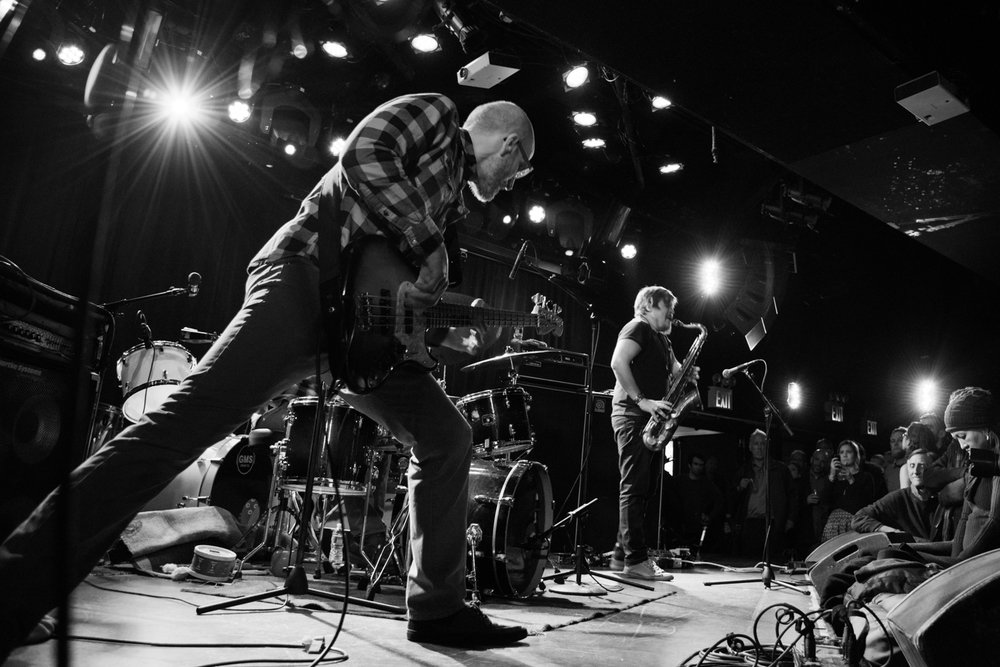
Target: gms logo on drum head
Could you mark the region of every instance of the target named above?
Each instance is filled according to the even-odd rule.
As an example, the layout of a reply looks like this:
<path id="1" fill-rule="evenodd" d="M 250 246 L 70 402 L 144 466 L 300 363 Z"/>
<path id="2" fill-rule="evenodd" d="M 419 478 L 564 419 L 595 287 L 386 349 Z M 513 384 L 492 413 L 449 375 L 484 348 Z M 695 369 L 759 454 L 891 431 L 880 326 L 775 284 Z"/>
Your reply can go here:
<path id="1" fill-rule="evenodd" d="M 249 445 L 244 445 L 241 449 L 237 457 L 236 466 L 238 472 L 243 475 L 249 474 L 253 468 L 256 458 L 256 454 Z"/>

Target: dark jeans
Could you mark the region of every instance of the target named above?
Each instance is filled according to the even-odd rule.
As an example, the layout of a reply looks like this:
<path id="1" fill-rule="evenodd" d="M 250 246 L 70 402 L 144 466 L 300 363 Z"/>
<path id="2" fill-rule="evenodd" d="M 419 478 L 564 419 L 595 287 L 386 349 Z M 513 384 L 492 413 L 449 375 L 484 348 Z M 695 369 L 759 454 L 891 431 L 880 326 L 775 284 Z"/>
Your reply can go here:
<path id="1" fill-rule="evenodd" d="M 645 510 L 650 483 L 651 464 L 659 454 L 648 449 L 642 441 L 642 430 L 648 418 L 627 416 L 612 416 L 612 423 L 618 447 L 620 472 L 619 515 L 619 529 L 613 556 L 631 565 L 644 562 L 648 559 L 647 547 L 643 527 Z"/>

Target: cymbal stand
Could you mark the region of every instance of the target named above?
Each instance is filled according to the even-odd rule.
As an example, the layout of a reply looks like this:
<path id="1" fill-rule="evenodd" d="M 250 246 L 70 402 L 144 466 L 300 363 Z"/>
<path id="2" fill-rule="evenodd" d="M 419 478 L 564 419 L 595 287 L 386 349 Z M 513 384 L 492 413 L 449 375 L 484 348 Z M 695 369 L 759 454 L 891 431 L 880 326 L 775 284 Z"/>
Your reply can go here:
<path id="1" fill-rule="evenodd" d="M 313 508 L 313 496 L 316 455 L 321 442 L 326 436 L 326 399 L 327 389 L 324 383 L 320 383 L 317 400 L 317 410 L 310 444 L 302 509 L 298 527 L 298 543 L 295 553 L 295 564 L 289 569 L 284 586 L 270 591 L 245 596 L 235 599 L 199 607 L 195 610 L 198 615 L 247 603 L 287 595 L 310 595 L 341 602 L 349 602 L 363 606 L 398 614 L 405 614 L 405 609 L 395 605 L 391 605 L 310 588 L 303 564 L 305 553 L 305 544 L 310 526 Z M 349 582 L 349 575 L 345 574 L 345 584 Z"/>
<path id="2" fill-rule="evenodd" d="M 811 595 L 808 591 L 802 590 L 792 583 L 776 579 L 770 560 L 769 550 L 772 527 L 772 513 L 770 501 L 770 458 L 767 454 L 765 461 L 764 481 L 765 501 L 765 535 L 762 560 L 760 581 L 766 589 L 770 590 L 772 584 L 806 595 Z M 740 372 L 748 377 L 764 402 L 765 432 L 769 449 L 772 418 L 776 415 L 789 435 L 793 435 L 791 429 L 782 418 L 779 411 L 763 392 L 761 387 L 757 384 L 745 369 Z M 735 580 L 704 582 L 704 586 L 737 584 L 744 583 L 756 583 L 758 579 L 741 579 Z"/>

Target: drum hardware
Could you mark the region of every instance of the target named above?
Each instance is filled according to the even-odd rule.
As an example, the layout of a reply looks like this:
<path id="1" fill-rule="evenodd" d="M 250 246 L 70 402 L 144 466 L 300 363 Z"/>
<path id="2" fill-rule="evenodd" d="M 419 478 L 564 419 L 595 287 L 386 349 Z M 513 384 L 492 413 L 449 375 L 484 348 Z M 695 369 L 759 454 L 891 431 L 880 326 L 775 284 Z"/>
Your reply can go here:
<path id="1" fill-rule="evenodd" d="M 124 428 L 122 412 L 118 407 L 100 402 L 96 407 L 94 420 L 92 422 L 86 455 L 88 458 L 101 449 L 103 445 L 115 437 Z"/>
<path id="2" fill-rule="evenodd" d="M 190 344 L 210 344 L 219 338 L 219 334 L 214 332 L 206 332 L 197 330 L 190 327 L 182 327 L 180 338 L 181 340 Z"/>
<path id="3" fill-rule="evenodd" d="M 393 517 L 386 535 L 386 543 L 379 552 L 375 559 L 372 569 L 372 574 L 368 584 L 367 599 L 371 600 L 380 590 L 380 585 L 387 573 L 388 568 L 391 563 L 395 562 L 401 579 L 405 580 L 410 557 L 409 550 L 408 527 L 409 522 L 408 501 L 405 497 L 407 490 L 405 485 L 397 486 L 397 496 L 403 496 L 403 501 L 394 508 Z"/>
<path id="4" fill-rule="evenodd" d="M 326 406 L 327 386 L 320 382 L 316 402 L 317 412 L 314 416 L 309 448 L 306 454 L 305 486 L 301 496 L 302 508 L 299 523 L 298 544 L 296 548 L 295 559 L 288 572 L 284 586 L 267 592 L 203 606 L 196 609 L 198 615 L 216 610 L 229 608 L 241 604 L 290 594 L 297 595 L 309 594 L 336 601 L 347 602 L 400 614 L 405 613 L 405 609 L 401 607 L 337 594 L 310 588 L 302 565 L 304 556 L 304 541 L 311 526 L 313 514 L 312 509 L 317 457 L 321 449 L 320 444 L 329 432 L 325 428 L 327 423 Z M 335 479 L 334 493 L 337 503 L 341 502 Z"/>
<path id="5" fill-rule="evenodd" d="M 471 585 L 471 603 L 477 607 L 481 606 L 481 599 L 479 593 L 476 566 L 476 557 L 478 554 L 478 546 L 482 540 L 483 536 L 483 532 L 478 523 L 471 523 L 467 529 L 466 536 L 472 556 L 471 561 L 472 562 L 471 573 L 468 578 Z"/>

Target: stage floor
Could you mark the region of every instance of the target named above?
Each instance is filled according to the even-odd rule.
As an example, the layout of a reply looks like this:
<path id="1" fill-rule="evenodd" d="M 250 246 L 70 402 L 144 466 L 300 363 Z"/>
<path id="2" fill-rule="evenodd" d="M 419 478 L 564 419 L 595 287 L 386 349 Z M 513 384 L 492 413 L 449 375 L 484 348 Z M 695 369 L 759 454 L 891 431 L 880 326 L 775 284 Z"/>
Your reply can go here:
<path id="1" fill-rule="evenodd" d="M 773 642 L 776 632 L 771 605 L 785 603 L 806 612 L 815 608 L 815 596 L 775 586 L 765 589 L 757 572 L 739 573 L 706 566 L 674 570 L 674 581 L 650 583 L 652 591 L 629 586 L 600 595 L 573 595 L 555 592 L 557 582 L 547 581 L 548 589 L 524 599 L 486 598 L 482 608 L 497 621 L 527 625 L 531 634 L 517 646 L 484 650 L 464 650 L 407 642 L 402 615 L 351 604 L 329 658 L 340 651 L 351 664 L 382 667 L 413 665 L 563 666 L 625 664 L 631 667 L 679 665 L 699 650 L 710 647 L 730 633 L 754 634 L 754 619 L 764 614 L 757 630 L 762 642 Z M 312 638 L 336 633 L 342 603 L 313 595 L 297 597 L 287 604 L 283 596 L 198 615 L 195 608 L 235 596 L 271 590 L 284 582 L 264 572 L 249 572 L 236 584 L 218 586 L 189 580 L 181 582 L 139 575 L 122 569 L 99 567 L 73 593 L 70 649 L 71 665 L 111 667 L 168 667 L 225 664 L 264 664 L 268 661 L 303 660 L 302 665 L 317 657 L 295 647 Z M 55 640 L 15 650 L 5 664 L 9 667 L 46 667 L 57 664 Z M 374 601 L 402 605 L 402 586 L 384 585 Z M 344 591 L 342 579 L 308 579 L 315 590 Z M 722 586 L 704 586 L 708 582 L 751 578 L 753 582 Z M 616 587 L 614 582 L 584 575 L 580 582 Z M 804 581 L 803 577 L 780 575 L 778 579 Z M 353 584 L 350 596 L 364 597 Z M 821 649 L 828 657 L 833 649 Z"/>

